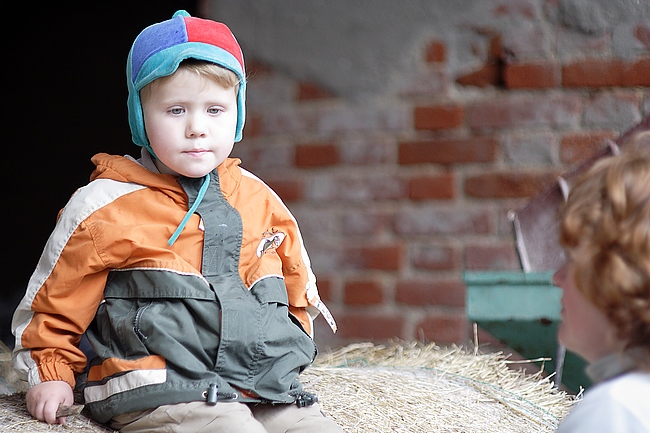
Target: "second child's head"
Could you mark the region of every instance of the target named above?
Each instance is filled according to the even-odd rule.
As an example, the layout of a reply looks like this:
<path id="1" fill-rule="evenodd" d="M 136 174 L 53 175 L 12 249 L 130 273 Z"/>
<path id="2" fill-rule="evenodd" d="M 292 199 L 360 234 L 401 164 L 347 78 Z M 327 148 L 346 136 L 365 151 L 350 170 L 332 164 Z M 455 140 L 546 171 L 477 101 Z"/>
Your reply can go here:
<path id="1" fill-rule="evenodd" d="M 561 342 L 591 363 L 609 352 L 618 352 L 631 348 L 643 348 L 646 355 L 650 354 L 650 148 L 630 149 L 620 155 L 602 159 L 583 175 L 572 189 L 562 213 L 560 239 L 568 254 L 567 264 L 554 275 L 555 284 L 563 288 L 563 322 L 560 327 L 559 336 Z"/>
<path id="2" fill-rule="evenodd" d="M 240 48 L 231 32 L 224 24 L 188 16 L 184 11 L 179 11 L 169 20 L 149 26 L 138 35 L 130 51 L 127 65 L 129 122 L 134 143 L 145 147 L 154 157 L 160 172 L 191 177 L 203 177 L 224 161 L 230 153 L 235 142 L 241 139 L 245 115 L 245 83 L 243 56 Z"/>

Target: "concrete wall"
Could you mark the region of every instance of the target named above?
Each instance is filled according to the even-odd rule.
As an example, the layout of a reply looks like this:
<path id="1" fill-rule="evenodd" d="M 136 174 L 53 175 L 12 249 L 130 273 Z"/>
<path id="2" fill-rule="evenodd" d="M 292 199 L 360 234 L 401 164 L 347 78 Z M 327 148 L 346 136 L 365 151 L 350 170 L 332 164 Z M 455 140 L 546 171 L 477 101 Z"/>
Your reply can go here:
<path id="1" fill-rule="evenodd" d="M 465 288 L 461 272 L 520 270 L 507 213 L 550 185 L 556 177 L 650 114 L 650 2 L 646 0 L 347 0 L 237 0 L 203 0 L 200 14 L 229 24 L 242 46 L 249 70 L 248 117 L 243 141 L 234 148 L 244 165 L 273 186 L 297 217 L 305 238 L 322 295 L 340 324 L 339 334 L 331 337 L 325 323 L 319 320 L 317 340 L 327 347 L 360 340 L 415 339 L 443 343 L 468 341 L 471 328 L 465 317 Z"/>

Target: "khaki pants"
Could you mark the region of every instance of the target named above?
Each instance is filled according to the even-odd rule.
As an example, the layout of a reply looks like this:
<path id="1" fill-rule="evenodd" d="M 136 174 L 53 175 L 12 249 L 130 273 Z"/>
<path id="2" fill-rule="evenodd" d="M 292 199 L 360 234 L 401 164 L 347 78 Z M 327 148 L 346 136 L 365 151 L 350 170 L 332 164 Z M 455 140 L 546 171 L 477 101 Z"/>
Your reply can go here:
<path id="1" fill-rule="evenodd" d="M 191 402 L 179 404 L 162 406 L 155 409 L 116 416 L 110 423 L 111 427 L 123 433 L 147 433 L 151 432 L 180 433 L 310 433 L 342 433 L 343 431 L 333 420 L 324 416 L 318 404 L 301 408 L 294 404 L 262 405 L 250 405 L 234 402 L 220 402 L 215 406 L 208 405 L 204 402 Z"/>

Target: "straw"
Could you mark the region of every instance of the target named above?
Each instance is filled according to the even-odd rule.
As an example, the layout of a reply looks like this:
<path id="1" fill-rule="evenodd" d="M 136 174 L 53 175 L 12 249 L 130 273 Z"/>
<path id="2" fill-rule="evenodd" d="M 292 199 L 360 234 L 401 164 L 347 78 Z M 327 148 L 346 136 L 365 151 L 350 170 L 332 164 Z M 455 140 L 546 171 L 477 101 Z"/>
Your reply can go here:
<path id="1" fill-rule="evenodd" d="M 531 375 L 521 370 L 513 370 L 512 365 L 502 353 L 481 354 L 476 349 L 472 352 L 456 347 L 442 348 L 434 344 L 396 343 L 385 346 L 375 346 L 371 342 L 351 345 L 320 357 L 301 377 L 306 389 L 317 392 L 324 412 L 340 424 L 346 432 L 465 432 L 527 432 L 552 432 L 578 399 L 556 389 L 548 377 L 543 377 L 541 372 Z"/>
<path id="2" fill-rule="evenodd" d="M 458 347 L 441 347 L 434 344 L 392 342 L 386 345 L 367 343 L 353 344 L 318 357 L 314 364 L 302 373 L 301 379 L 306 389 L 317 393 L 324 413 L 339 423 L 346 433 L 404 432 L 413 433 L 425 432 L 500 433 L 517 432 L 528 433 L 553 432 L 561 420 L 579 398 L 556 389 L 549 377 L 543 377 L 542 371 L 532 374 L 514 368 L 517 364 L 501 353 L 480 353 L 477 346 L 471 351 Z M 3 432 L 77 432 L 104 433 L 113 431 L 90 420 L 84 413 L 67 417 L 67 426 L 51 425 L 34 420 L 26 410 L 24 392 L 19 392 L 8 396 L 0 396 L 0 424 Z"/>

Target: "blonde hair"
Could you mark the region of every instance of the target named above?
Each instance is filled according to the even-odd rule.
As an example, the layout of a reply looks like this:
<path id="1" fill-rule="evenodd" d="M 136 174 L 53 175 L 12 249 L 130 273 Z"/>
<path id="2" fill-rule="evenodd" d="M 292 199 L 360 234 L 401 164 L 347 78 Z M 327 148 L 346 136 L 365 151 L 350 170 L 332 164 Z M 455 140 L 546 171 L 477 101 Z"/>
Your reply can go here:
<path id="1" fill-rule="evenodd" d="M 628 348 L 642 346 L 650 353 L 650 148 L 635 148 L 631 147 L 617 156 L 608 157 L 598 161 L 579 179 L 571 191 L 561 214 L 560 242 L 570 252 L 581 245 L 581 255 L 573 254 L 576 286 L 585 297 L 606 315 L 617 331 L 618 336 Z"/>
<path id="2" fill-rule="evenodd" d="M 181 62 L 176 71 L 183 70 L 191 71 L 202 77 L 207 78 L 215 82 L 225 89 L 229 89 L 234 88 L 236 97 L 238 95 L 240 80 L 236 74 L 230 70 L 213 63 L 196 59 L 190 58 Z M 153 82 L 166 80 L 174 74 L 163 77 L 161 77 L 151 82 L 141 89 L 141 98 L 146 97 L 150 91 L 150 87 Z"/>
<path id="3" fill-rule="evenodd" d="M 235 88 L 236 95 L 239 89 L 240 80 L 234 72 L 221 66 L 205 61 L 198 60 L 190 58 L 181 62 L 178 69 L 184 69 L 192 71 L 203 77 L 211 79 L 221 86 L 226 89 Z"/>

